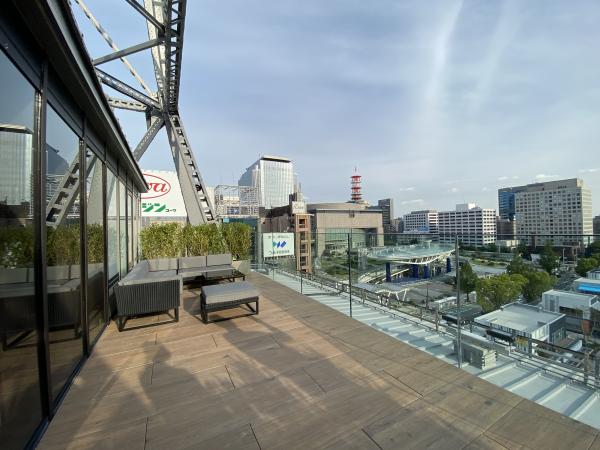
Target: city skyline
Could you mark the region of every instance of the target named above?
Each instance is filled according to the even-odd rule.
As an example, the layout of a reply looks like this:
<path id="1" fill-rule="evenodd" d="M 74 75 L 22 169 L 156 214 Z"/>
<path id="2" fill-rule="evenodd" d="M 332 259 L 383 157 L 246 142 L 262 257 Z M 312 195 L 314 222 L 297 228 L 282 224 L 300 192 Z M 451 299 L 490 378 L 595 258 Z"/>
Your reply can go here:
<path id="1" fill-rule="evenodd" d="M 349 177 L 356 165 L 363 178 L 364 196 L 373 204 L 380 198 L 393 197 L 398 216 L 415 209 L 444 209 L 465 201 L 496 208 L 498 187 L 577 177 L 583 178 L 594 194 L 594 214 L 600 213 L 600 159 L 597 154 L 600 65 L 593 63 L 600 32 L 595 25 L 600 19 L 600 6 L 591 0 L 570 4 L 533 1 L 523 5 L 513 1 L 479 4 L 457 1 L 434 5 L 382 1 L 374 5 L 340 2 L 271 3 L 203 1 L 188 4 L 181 107 L 188 119 L 190 139 L 208 185 L 237 182 L 237 175 L 262 154 L 280 154 L 293 160 L 309 202 L 346 200 L 349 196 Z M 113 17 L 114 1 L 89 2 L 100 21 L 114 24 L 109 31 L 121 48 L 144 39 L 143 30 L 124 26 L 129 17 Z M 141 161 L 142 168 L 172 170 L 172 161 L 163 154 L 169 145 L 162 134 Z M 146 128 L 143 119 L 126 112 L 117 112 L 131 143 L 135 143 Z M 108 49 L 86 20 L 78 20 L 93 56 L 103 55 Z M 145 78 L 152 79 L 152 69 L 146 54 L 130 57 Z M 131 79 L 117 61 L 106 64 L 125 80 Z"/>

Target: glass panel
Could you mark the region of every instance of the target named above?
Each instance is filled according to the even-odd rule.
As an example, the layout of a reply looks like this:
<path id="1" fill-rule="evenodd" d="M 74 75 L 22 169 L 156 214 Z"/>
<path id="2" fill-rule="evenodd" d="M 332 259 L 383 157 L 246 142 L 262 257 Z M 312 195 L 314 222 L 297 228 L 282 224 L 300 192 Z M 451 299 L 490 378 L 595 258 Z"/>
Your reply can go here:
<path id="1" fill-rule="evenodd" d="M 134 197 L 133 218 L 133 245 L 134 263 L 137 263 L 139 260 L 138 250 L 139 228 L 140 227 L 139 220 L 140 216 L 139 205 L 139 195 L 136 194 Z"/>
<path id="2" fill-rule="evenodd" d="M 122 277 L 127 273 L 127 240 L 126 201 L 127 195 L 125 185 L 119 180 L 119 220 L 120 264 L 120 273 Z"/>
<path id="3" fill-rule="evenodd" d="M 119 243 L 118 228 L 118 217 L 117 200 L 118 196 L 117 179 L 113 172 L 109 170 L 107 172 L 107 218 L 108 250 L 108 262 L 109 280 L 119 274 L 119 256 L 118 247 Z"/>
<path id="4" fill-rule="evenodd" d="M 50 211 L 47 218 L 47 278 L 51 373 L 53 398 L 59 393 L 83 354 L 81 322 L 80 269 L 80 226 L 79 195 L 75 181 L 78 174 L 79 138 L 52 108 L 47 108 L 47 131 L 46 152 L 47 160 L 46 191 L 47 211 Z"/>
<path id="5" fill-rule="evenodd" d="M 37 342 L 33 262 L 32 191 L 32 154 L 34 90 L 0 50 L 0 96 L 2 100 L 0 104 L 0 339 L 0 443 L 8 448 L 22 448 L 42 419 L 36 347 Z"/>
<path id="6" fill-rule="evenodd" d="M 133 205 L 132 196 L 130 192 L 128 195 L 128 209 L 127 213 L 128 221 L 128 266 L 130 269 L 133 265 L 133 235 L 134 237 L 133 230 Z"/>
<path id="7" fill-rule="evenodd" d="M 88 175 L 86 184 L 87 206 L 87 272 L 88 276 L 87 287 L 87 306 L 89 338 L 90 343 L 94 341 L 105 322 L 105 305 L 104 242 L 103 203 L 102 163 L 92 151 L 88 149 L 87 154 L 87 171 Z"/>

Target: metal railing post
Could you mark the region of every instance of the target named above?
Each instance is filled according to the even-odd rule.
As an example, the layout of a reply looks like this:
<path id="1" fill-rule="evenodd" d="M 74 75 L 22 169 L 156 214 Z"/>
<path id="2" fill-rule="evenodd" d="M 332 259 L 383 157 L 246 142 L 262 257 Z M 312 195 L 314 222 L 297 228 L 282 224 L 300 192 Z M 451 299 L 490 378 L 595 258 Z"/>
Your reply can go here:
<path id="1" fill-rule="evenodd" d="M 458 367 L 461 368 L 462 364 L 462 354 L 461 331 L 461 313 L 460 290 L 460 278 L 459 251 L 458 234 L 455 241 L 456 279 L 457 312 L 457 357 Z"/>
<path id="2" fill-rule="evenodd" d="M 349 313 L 351 318 L 352 316 L 352 289 L 351 268 L 351 250 L 352 240 L 351 233 L 349 233 L 348 236 L 348 258 L 347 256 L 348 264 L 348 273 L 349 279 L 348 277 L 349 285 L 348 283 L 349 301 Z"/>
<path id="3" fill-rule="evenodd" d="M 300 282 L 301 294 L 303 294 L 303 274 L 301 269 L 300 271 Z"/>

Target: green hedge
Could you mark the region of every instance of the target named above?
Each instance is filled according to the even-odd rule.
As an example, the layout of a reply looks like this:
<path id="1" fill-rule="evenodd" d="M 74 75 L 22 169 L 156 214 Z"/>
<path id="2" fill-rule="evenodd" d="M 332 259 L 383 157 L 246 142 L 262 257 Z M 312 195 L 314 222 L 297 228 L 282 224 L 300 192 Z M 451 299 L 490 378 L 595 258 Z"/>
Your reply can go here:
<path id="1" fill-rule="evenodd" d="M 16 268 L 33 266 L 33 226 L 22 226 L 4 227 L 0 228 L 0 267 Z M 55 228 L 47 226 L 47 243 L 46 254 L 48 266 L 80 264 L 80 224 L 65 224 Z M 88 250 L 88 259 L 90 263 L 103 263 L 104 245 L 103 228 L 101 224 L 91 224 L 87 226 Z"/>
<path id="2" fill-rule="evenodd" d="M 143 258 L 148 259 L 164 258 L 184 256 L 198 256 L 230 252 L 234 259 L 249 259 L 252 242 L 252 228 L 246 224 L 238 223 L 223 224 L 221 227 L 215 224 L 195 225 L 187 225 L 183 226 L 177 223 L 154 223 L 140 231 L 140 241 Z"/>

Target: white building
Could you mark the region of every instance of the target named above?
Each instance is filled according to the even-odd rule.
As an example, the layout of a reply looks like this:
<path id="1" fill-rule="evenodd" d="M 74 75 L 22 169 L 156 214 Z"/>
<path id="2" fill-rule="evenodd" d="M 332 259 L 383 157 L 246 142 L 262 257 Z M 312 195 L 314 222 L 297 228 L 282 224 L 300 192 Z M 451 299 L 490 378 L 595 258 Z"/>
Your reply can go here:
<path id="1" fill-rule="evenodd" d="M 436 233 L 438 232 L 438 213 L 434 210 L 421 210 L 419 211 L 413 211 L 405 215 L 404 216 L 404 232 L 407 233 L 417 232 Z"/>
<path id="2" fill-rule="evenodd" d="M 555 245 L 567 244 L 583 240 L 579 236 L 593 233 L 592 208 L 592 202 L 591 191 L 585 187 L 582 179 L 570 179 L 531 184 L 523 187 L 515 194 L 515 216 L 518 236 L 539 236 L 550 235 L 555 236 L 552 240 Z"/>
<path id="3" fill-rule="evenodd" d="M 590 319 L 590 310 L 595 303 L 600 302 L 600 297 L 594 295 L 574 292 L 553 290 L 542 293 L 542 304 L 544 309 L 550 311 L 562 313 L 569 316 L 578 317 L 585 319 Z"/>
<path id="4" fill-rule="evenodd" d="M 282 157 L 265 155 L 258 160 L 248 168 L 240 178 L 238 184 L 240 186 L 252 186 L 257 188 L 259 202 L 260 206 L 270 209 L 281 206 L 285 206 L 289 204 L 289 196 L 294 193 L 295 180 L 292 160 Z"/>
<path id="5" fill-rule="evenodd" d="M 491 332 L 488 330 L 489 335 L 514 339 L 518 337 L 530 338 L 535 340 L 553 343 L 565 337 L 565 315 L 550 311 L 545 311 L 539 306 L 528 305 L 519 303 L 512 303 L 503 306 L 499 309 L 475 318 L 475 322 L 484 326 L 491 328 Z M 524 345 L 517 340 L 517 346 L 523 347 Z M 497 329 L 497 333 L 493 332 Z"/>
<path id="6" fill-rule="evenodd" d="M 473 245 L 483 245 L 496 243 L 496 213 L 495 209 L 487 208 L 482 208 L 472 203 L 467 204 L 458 204 L 455 211 L 446 211 L 438 213 L 438 226 L 440 237 L 440 242 L 447 243 L 452 243 L 457 235 L 462 244 Z"/>

